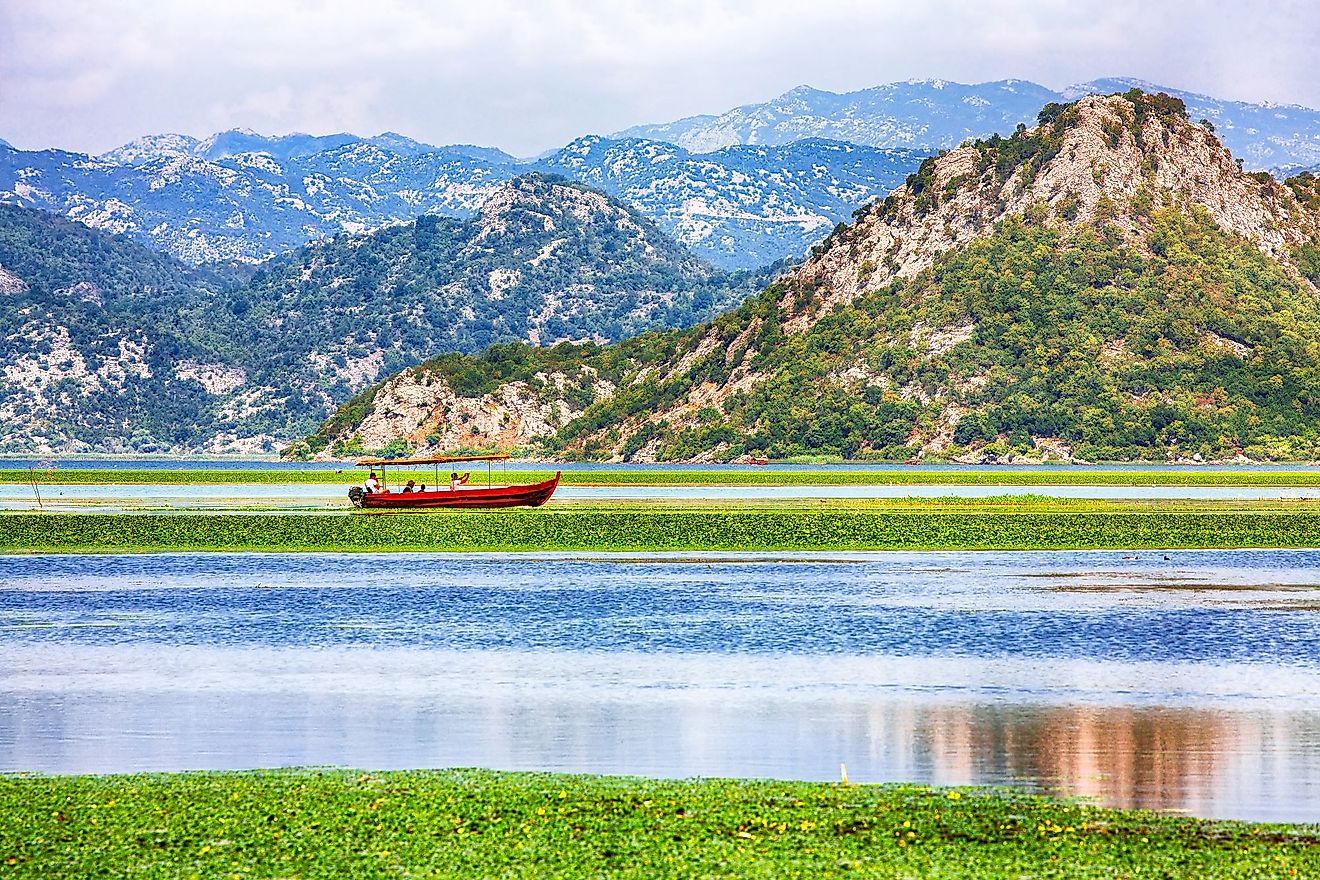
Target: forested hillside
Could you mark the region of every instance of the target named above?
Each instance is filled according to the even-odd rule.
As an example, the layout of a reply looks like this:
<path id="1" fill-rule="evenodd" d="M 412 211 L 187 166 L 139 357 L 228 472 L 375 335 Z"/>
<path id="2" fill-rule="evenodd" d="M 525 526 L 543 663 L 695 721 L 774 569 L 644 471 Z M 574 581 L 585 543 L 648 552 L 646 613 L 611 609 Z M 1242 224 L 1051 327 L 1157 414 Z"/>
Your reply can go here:
<path id="1" fill-rule="evenodd" d="M 389 373 L 447 351 L 478 351 L 489 344 L 521 340 L 545 345 L 564 340 L 614 341 L 649 329 L 691 325 L 763 287 L 769 275 L 723 273 L 693 256 L 635 211 L 584 185 L 530 174 L 500 187 L 472 221 L 425 217 L 363 236 L 341 236 L 256 268 L 192 268 L 133 242 L 42 212 L 0 205 L 0 308 L 7 329 L 0 397 L 4 450 L 268 451 L 314 428 L 338 403 Z"/>
<path id="2" fill-rule="evenodd" d="M 1278 183 L 1266 174 L 1244 174 L 1211 131 L 1188 120 L 1181 100 L 1136 92 L 1045 106 L 1038 127 L 972 143 L 928 161 L 898 192 L 858 213 L 856 224 L 836 231 L 807 263 L 744 305 L 690 331 L 648 335 L 616 346 L 553 350 L 495 349 L 478 358 L 445 358 L 403 373 L 355 400 L 302 448 L 311 453 L 402 443 L 411 446 L 522 445 L 564 455 L 633 460 L 728 460 L 744 455 L 820 454 L 894 459 L 928 456 L 977 460 L 1030 458 L 1133 459 L 1309 459 L 1320 455 L 1320 202 L 1313 175 Z M 417 419 L 384 420 L 406 396 Z"/>

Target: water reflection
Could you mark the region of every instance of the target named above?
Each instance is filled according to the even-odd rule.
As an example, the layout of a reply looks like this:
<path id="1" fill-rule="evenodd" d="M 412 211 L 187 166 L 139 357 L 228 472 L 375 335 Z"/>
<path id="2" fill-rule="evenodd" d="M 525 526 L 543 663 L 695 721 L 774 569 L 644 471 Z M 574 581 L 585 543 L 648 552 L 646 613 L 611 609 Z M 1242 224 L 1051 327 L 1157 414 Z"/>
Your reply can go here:
<path id="1" fill-rule="evenodd" d="M 322 691 L 313 677 L 302 690 L 244 692 L 240 690 L 108 693 L 4 694 L 0 699 L 0 764 L 3 768 L 59 772 L 213 769 L 329 764 L 369 768 L 473 766 L 681 777 L 722 776 L 836 780 L 843 762 L 854 782 L 920 781 L 938 784 L 1001 784 L 1090 797 L 1109 805 L 1185 811 L 1201 816 L 1286 821 L 1318 821 L 1320 811 L 1320 715 L 1307 711 L 926 701 L 885 696 L 814 696 L 688 693 L 665 687 L 601 694 L 449 680 L 408 696 L 382 696 L 368 689 Z"/>
<path id="2" fill-rule="evenodd" d="M 0 557 L 0 771 L 105 772 L 330 764 L 365 767 L 473 766 L 656 775 L 837 779 L 841 762 L 854 780 L 1005 784 L 1089 796 L 1114 805 L 1185 810 L 1201 816 L 1320 821 L 1320 551 L 1183 551 L 1125 560 L 1122 553 L 674 554 L 653 557 L 210 555 Z"/>

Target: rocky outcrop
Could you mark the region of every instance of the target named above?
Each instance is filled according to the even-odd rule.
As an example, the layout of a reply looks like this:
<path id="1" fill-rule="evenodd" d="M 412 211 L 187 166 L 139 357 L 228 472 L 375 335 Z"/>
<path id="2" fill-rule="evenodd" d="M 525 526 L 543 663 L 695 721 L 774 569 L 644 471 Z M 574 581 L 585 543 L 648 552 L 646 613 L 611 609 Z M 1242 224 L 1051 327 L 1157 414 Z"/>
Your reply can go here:
<path id="1" fill-rule="evenodd" d="M 796 287 L 811 286 L 817 294 L 807 307 L 795 307 L 792 295 L 784 297 L 788 332 L 802 332 L 830 309 L 895 280 L 910 277 L 930 267 L 939 256 L 990 233 L 1005 217 L 1034 213 L 1042 222 L 1071 229 L 1106 220 L 1137 240 L 1150 227 L 1142 212 L 1159 203 L 1204 210 L 1225 231 L 1253 242 L 1270 258 L 1288 264 L 1292 249 L 1317 237 L 1320 219 L 1302 207 L 1289 189 L 1266 175 L 1244 174 L 1213 133 L 1176 116 L 1149 112 L 1138 120 L 1138 104 L 1122 96 L 1091 96 L 1079 100 L 1050 121 L 1017 137 L 1038 150 L 1005 174 L 989 162 L 991 146 L 966 145 L 928 161 L 917 177 L 877 203 L 796 274 Z M 1036 168 L 1032 161 L 1044 152 L 1050 155 Z"/>
<path id="2" fill-rule="evenodd" d="M 480 396 L 460 396 L 443 376 L 426 370 L 408 370 L 387 381 L 374 396 L 370 410 L 360 423 L 354 424 L 329 437 L 327 445 L 315 457 L 331 461 L 347 441 L 366 449 L 379 449 L 401 439 L 422 452 L 470 448 L 522 449 L 553 435 L 560 428 L 582 415 L 584 406 L 570 404 L 564 395 L 571 389 L 592 402 L 607 400 L 615 387 L 587 367 L 575 380 L 562 373 L 539 373 L 530 379 L 502 383 Z"/>

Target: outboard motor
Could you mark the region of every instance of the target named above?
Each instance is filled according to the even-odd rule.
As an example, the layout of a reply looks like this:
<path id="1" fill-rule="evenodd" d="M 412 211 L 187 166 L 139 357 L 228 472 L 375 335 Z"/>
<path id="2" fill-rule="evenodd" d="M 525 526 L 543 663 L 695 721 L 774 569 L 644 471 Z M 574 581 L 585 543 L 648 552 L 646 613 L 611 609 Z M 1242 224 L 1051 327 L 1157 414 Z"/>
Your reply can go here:
<path id="1" fill-rule="evenodd" d="M 355 507 L 361 507 L 363 498 L 365 494 L 363 487 L 359 486 L 352 486 L 348 491 L 348 498 Z"/>

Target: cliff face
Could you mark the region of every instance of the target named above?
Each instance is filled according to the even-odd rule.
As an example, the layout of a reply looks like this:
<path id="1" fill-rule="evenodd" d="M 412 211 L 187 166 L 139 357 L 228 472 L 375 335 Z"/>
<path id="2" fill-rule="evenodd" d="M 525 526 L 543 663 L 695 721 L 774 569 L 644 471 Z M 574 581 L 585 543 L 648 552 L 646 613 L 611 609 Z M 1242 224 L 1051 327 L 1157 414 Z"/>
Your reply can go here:
<path id="1" fill-rule="evenodd" d="M 523 420 L 499 442 L 561 454 L 629 460 L 731 458 L 744 454 L 941 455 L 977 458 L 1309 456 L 1318 441 L 1307 414 L 1320 403 L 1320 293 L 1320 214 L 1314 178 L 1278 183 L 1263 174 L 1245 174 L 1212 133 L 1187 121 L 1180 101 L 1133 92 L 1044 107 L 1039 127 L 968 144 L 929 160 L 889 197 L 857 212 L 855 224 L 837 229 L 800 268 L 739 308 L 688 332 L 581 352 L 579 361 L 606 379 L 565 426 Z M 489 356 L 465 365 L 487 376 L 481 399 L 500 399 L 528 374 L 501 370 Z M 462 407 L 448 401 L 428 411 L 432 441 L 453 438 L 446 415 Z M 314 440 L 328 451 L 354 438 L 355 425 L 343 420 Z"/>

